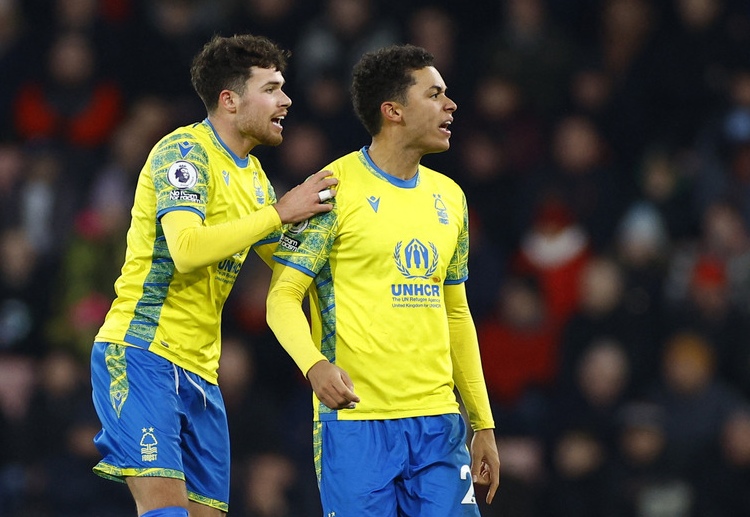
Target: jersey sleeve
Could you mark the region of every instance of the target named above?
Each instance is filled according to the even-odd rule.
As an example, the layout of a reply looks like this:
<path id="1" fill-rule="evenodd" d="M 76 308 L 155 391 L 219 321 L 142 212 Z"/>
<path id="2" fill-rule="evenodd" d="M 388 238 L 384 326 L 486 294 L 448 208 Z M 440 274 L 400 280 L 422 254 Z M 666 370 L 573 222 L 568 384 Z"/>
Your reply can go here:
<path id="1" fill-rule="evenodd" d="M 462 223 L 454 253 L 451 259 L 447 270 L 445 283 L 450 285 L 462 283 L 466 281 L 468 277 L 469 234 L 468 208 L 465 197 L 462 193 Z"/>
<path id="2" fill-rule="evenodd" d="M 160 142 L 152 156 L 150 165 L 154 187 L 156 194 L 156 215 L 158 219 L 169 211 L 176 209 L 183 209 L 195 212 L 205 220 L 207 199 L 209 188 L 209 170 L 207 152 L 190 135 L 178 134 Z"/>
<path id="3" fill-rule="evenodd" d="M 329 212 L 319 214 L 307 220 L 289 227 L 280 238 L 274 257 L 275 261 L 298 270 L 312 277 L 316 277 L 327 261 L 337 233 L 337 208 L 334 200 L 334 209 Z"/>
<path id="4" fill-rule="evenodd" d="M 470 423 L 473 431 L 495 427 L 483 372 L 476 330 L 469 308 L 464 283 L 445 288 L 446 311 L 448 318 L 454 381 L 468 414 Z"/>

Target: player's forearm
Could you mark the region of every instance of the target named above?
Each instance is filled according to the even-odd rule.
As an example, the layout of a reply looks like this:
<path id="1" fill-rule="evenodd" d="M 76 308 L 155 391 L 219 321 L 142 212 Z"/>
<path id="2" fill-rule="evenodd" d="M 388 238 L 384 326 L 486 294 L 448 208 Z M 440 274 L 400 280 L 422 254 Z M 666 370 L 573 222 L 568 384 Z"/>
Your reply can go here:
<path id="1" fill-rule="evenodd" d="M 275 208 L 269 206 L 242 218 L 217 225 L 207 226 L 202 224 L 201 219 L 194 214 L 187 211 L 172 211 L 162 217 L 162 224 L 172 258 L 178 271 L 185 273 L 210 265 L 246 249 L 281 227 L 281 222 Z"/>
<path id="2" fill-rule="evenodd" d="M 451 356 L 454 372 L 454 380 L 468 413 L 470 422 L 473 430 L 494 428 L 494 424 L 482 368 L 476 329 L 468 307 L 463 284 L 456 286 L 446 286 L 445 292 L 451 344 Z"/>
<path id="3" fill-rule="evenodd" d="M 314 364 L 326 359 L 314 344 L 310 331 L 310 325 L 302 309 L 302 301 L 312 279 L 305 274 L 277 263 L 274 270 L 267 300 L 267 323 L 274 333 L 278 341 L 305 375 Z"/>

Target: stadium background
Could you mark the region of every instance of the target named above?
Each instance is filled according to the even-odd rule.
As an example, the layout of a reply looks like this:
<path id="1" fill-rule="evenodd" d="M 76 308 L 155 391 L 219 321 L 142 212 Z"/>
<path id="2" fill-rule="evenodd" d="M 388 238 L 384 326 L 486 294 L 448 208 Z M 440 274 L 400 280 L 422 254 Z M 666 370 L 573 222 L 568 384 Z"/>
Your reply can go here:
<path id="1" fill-rule="evenodd" d="M 427 157 L 425 163 L 452 176 L 465 188 L 472 213 L 472 252 L 468 287 L 494 408 L 503 467 L 500 494 L 485 516 L 555 516 L 736 517 L 750 513 L 750 123 L 750 4 L 745 0 L 519 0 L 455 2 L 373 0 L 0 0 L 0 389 L 0 517 L 114 517 L 134 515 L 125 487 L 98 479 L 90 471 L 98 456 L 90 441 L 98 426 L 91 409 L 87 364 L 91 340 L 113 295 L 112 286 L 120 267 L 135 178 L 152 144 L 175 126 L 203 119 L 203 108 L 189 84 L 189 60 L 212 33 L 257 32 L 293 50 L 286 90 L 293 100 L 282 147 L 256 151 L 280 193 L 335 157 L 369 142 L 352 113 L 347 94 L 350 67 L 363 51 L 395 42 L 411 42 L 430 49 L 458 107 L 450 152 Z M 234 463 L 231 516 L 307 517 L 320 515 L 310 453 L 310 389 L 268 331 L 263 315 L 268 269 L 258 262 L 248 263 L 225 310 L 225 350 L 220 375 L 230 417 Z"/>

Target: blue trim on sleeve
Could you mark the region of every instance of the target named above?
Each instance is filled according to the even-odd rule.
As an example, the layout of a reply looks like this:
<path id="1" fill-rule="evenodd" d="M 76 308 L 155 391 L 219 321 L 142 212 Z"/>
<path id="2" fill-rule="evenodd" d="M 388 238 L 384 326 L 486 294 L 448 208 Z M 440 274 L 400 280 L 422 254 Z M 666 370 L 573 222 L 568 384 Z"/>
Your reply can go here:
<path id="1" fill-rule="evenodd" d="M 187 206 L 173 206 L 161 210 L 156 214 L 157 220 L 160 220 L 166 213 L 177 210 L 182 210 L 191 211 L 195 213 L 200 216 L 202 220 L 205 220 L 205 214 L 193 207 Z"/>
<path id="2" fill-rule="evenodd" d="M 256 242 L 250 247 L 255 247 L 264 245 L 269 244 L 278 243 L 279 239 L 279 237 L 275 237 L 277 238 L 266 238 Z"/>
<path id="3" fill-rule="evenodd" d="M 446 285 L 457 285 L 466 282 L 468 278 L 468 275 L 461 278 L 452 280 L 447 280 L 443 283 Z"/>
<path id="4" fill-rule="evenodd" d="M 304 267 L 281 258 L 274 256 L 272 259 L 279 263 L 297 270 L 313 278 L 316 276 L 316 273 Z"/>

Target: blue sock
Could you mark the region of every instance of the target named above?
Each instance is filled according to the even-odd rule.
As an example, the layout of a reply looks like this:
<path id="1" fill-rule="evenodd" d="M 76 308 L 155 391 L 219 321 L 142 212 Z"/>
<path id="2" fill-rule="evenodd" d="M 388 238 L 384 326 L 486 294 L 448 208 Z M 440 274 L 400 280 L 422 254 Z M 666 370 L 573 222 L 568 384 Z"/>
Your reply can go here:
<path id="1" fill-rule="evenodd" d="M 139 517 L 188 517 L 188 510 L 182 507 L 172 506 L 152 510 L 145 513 Z"/>

